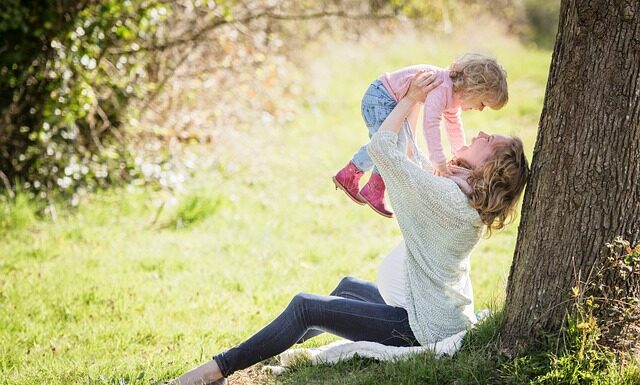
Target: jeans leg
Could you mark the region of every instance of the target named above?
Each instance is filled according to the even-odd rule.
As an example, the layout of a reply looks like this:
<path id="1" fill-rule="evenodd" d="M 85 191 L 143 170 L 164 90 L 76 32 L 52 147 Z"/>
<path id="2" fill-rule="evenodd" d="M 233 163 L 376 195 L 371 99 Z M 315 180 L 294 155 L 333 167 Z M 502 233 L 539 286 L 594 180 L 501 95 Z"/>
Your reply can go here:
<path id="1" fill-rule="evenodd" d="M 372 170 L 373 166 L 373 162 L 368 154 L 367 148 L 369 144 L 364 144 L 366 145 L 361 146 L 359 150 L 352 156 L 351 162 L 361 171 L 366 172 Z"/>
<path id="2" fill-rule="evenodd" d="M 378 130 L 380 126 L 396 105 L 396 103 L 386 91 L 380 82 L 374 82 L 367 90 L 362 100 L 361 109 L 363 119 L 367 127 L 370 139 Z M 368 144 L 364 144 L 352 157 L 352 161 L 360 171 L 368 171 L 374 168 L 373 162 L 369 156 L 367 150 Z"/>
<path id="3" fill-rule="evenodd" d="M 371 303 L 385 304 L 384 300 L 381 295 L 376 285 L 370 282 L 353 277 L 347 276 L 342 279 L 336 288 L 332 291 L 331 295 L 358 300 Z"/>
<path id="4" fill-rule="evenodd" d="M 355 341 L 372 341 L 394 346 L 410 346 L 418 344 L 411 330 L 406 311 L 399 307 L 332 296 L 325 296 L 302 293 L 295 296 L 283 313 L 267 326 L 246 341 L 214 357 L 225 378 L 237 370 L 246 368 L 256 363 L 279 354 L 295 344 L 311 327 Z"/>
<path id="5" fill-rule="evenodd" d="M 343 278 L 330 295 L 362 301 L 370 303 L 374 303 L 385 304 L 384 300 L 380 294 L 376 285 L 370 282 L 353 277 L 348 276 Z M 323 333 L 323 331 L 318 329 L 311 329 L 296 342 L 299 344 L 304 342 Z"/>

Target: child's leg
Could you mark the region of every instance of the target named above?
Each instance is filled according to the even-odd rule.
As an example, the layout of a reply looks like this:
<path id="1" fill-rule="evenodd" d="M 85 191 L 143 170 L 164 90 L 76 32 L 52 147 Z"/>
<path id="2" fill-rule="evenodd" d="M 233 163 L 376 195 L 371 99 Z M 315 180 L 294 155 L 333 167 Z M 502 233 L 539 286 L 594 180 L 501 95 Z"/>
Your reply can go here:
<path id="1" fill-rule="evenodd" d="M 369 88 L 363 97 L 362 106 L 362 114 L 369 131 L 369 137 L 372 137 L 378 130 L 384 121 L 395 107 L 397 103 L 388 93 L 381 82 L 377 79 Z M 375 168 L 373 163 L 367 152 L 367 145 L 364 145 L 354 157 L 353 161 L 356 167 L 368 167 L 367 170 L 372 169 L 373 173 L 366 185 L 362 188 L 358 194 L 358 200 L 365 202 L 376 212 L 386 217 L 391 218 L 393 214 L 392 210 L 386 204 L 384 197 L 384 193 L 385 189 L 384 182 Z"/>
<path id="2" fill-rule="evenodd" d="M 370 138 L 377 131 L 384 120 L 395 107 L 396 103 L 389 95 L 380 81 L 376 80 L 371 85 L 364 94 L 362 101 L 362 114 L 368 129 Z M 367 145 L 363 145 L 352 158 L 352 160 L 345 166 L 332 178 L 336 188 L 342 190 L 355 202 L 361 205 L 366 204 L 359 194 L 360 190 L 359 181 L 365 171 L 372 170 L 374 165 L 367 151 Z"/>
<path id="3" fill-rule="evenodd" d="M 369 139 L 377 132 L 381 124 L 392 111 L 396 104 L 395 100 L 389 95 L 380 81 L 376 79 L 369 87 L 363 96 L 361 108 L 362 115 L 368 130 Z M 353 157 L 352 161 L 357 168 L 362 171 L 371 171 L 374 167 L 373 162 L 369 156 L 367 150 L 368 144 L 364 144 Z"/>

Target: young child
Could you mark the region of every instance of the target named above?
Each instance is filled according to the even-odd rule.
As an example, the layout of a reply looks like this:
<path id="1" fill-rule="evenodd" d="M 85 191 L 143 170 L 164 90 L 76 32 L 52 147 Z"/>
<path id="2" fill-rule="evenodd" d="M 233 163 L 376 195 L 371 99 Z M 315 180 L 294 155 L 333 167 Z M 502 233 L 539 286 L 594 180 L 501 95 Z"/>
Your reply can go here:
<path id="1" fill-rule="evenodd" d="M 507 102 L 508 96 L 506 73 L 495 59 L 479 54 L 465 54 L 456 60 L 446 69 L 430 65 L 417 65 L 401 69 L 395 72 L 385 73 L 370 85 L 362 99 L 362 114 L 371 137 L 407 91 L 412 78 L 420 71 L 432 71 L 442 83 L 427 95 L 424 104 L 423 131 L 434 173 L 439 176 L 446 176 L 450 174 L 441 144 L 440 121 L 443 116 L 448 139 L 453 153 L 466 143 L 460 113 L 467 110 L 476 110 L 481 111 L 487 106 L 495 110 L 502 108 Z M 368 204 L 374 211 L 386 217 L 392 217 L 393 213 L 384 201 L 385 185 L 367 152 L 366 143 L 359 150 L 348 164 L 333 177 L 335 187 L 343 190 L 352 200 L 361 205 Z M 411 147 L 407 147 L 407 140 L 414 139 L 419 109 L 415 108 L 406 122 L 399 136 L 399 147 L 411 157 Z M 372 170 L 371 178 L 360 191 L 359 181 L 365 171 Z"/>

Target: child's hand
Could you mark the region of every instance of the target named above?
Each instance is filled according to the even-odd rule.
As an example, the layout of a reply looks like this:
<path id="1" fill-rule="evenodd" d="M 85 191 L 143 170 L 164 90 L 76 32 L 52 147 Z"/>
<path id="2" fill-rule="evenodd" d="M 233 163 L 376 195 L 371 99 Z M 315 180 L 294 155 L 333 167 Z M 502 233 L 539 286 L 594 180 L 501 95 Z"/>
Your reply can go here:
<path id="1" fill-rule="evenodd" d="M 443 177 L 447 176 L 451 176 L 452 174 L 448 167 L 446 163 L 444 163 L 436 166 L 433 171 L 434 175 Z"/>
<path id="2" fill-rule="evenodd" d="M 427 94 L 442 83 L 442 80 L 436 78 L 436 74 L 433 72 L 429 72 L 423 71 L 416 74 L 412 80 L 410 84 L 409 88 L 405 96 L 411 99 L 415 103 L 424 103 L 426 98 Z"/>

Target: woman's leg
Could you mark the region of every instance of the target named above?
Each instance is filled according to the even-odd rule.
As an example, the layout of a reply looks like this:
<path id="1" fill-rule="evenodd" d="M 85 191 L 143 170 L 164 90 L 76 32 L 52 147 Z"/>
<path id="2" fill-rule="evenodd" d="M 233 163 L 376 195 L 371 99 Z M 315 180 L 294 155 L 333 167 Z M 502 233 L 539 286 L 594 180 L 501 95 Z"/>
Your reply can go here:
<path id="1" fill-rule="evenodd" d="M 335 288 L 330 295 L 368 303 L 381 304 L 385 303 L 375 284 L 353 277 L 344 277 Z M 222 377 L 222 373 L 216 361 L 213 360 L 189 372 L 179 378 L 181 384 L 194 384 L 203 379 L 210 382 L 218 379 Z M 297 342 L 298 344 L 323 333 L 323 329 L 310 328 Z M 417 344 L 417 341 L 409 341 L 413 336 L 407 336 L 407 341 Z M 276 322 L 275 320 L 272 325 Z"/>
<path id="2" fill-rule="evenodd" d="M 330 294 L 331 296 L 335 296 L 357 300 L 372 303 L 385 304 L 384 300 L 380 294 L 376 285 L 370 282 L 353 277 L 347 276 L 342 279 L 334 290 Z M 306 334 L 297 341 L 298 344 L 306 341 L 318 335 L 323 333 L 323 331 L 318 329 L 310 329 Z"/>
<path id="3" fill-rule="evenodd" d="M 329 332 L 344 338 L 356 341 L 372 341 L 394 346 L 409 346 L 418 344 L 409 326 L 407 313 L 404 309 L 388 305 L 332 296 L 325 296 L 302 293 L 295 296 L 283 313 L 267 326 L 246 341 L 214 357 L 215 361 L 221 372 L 225 377 L 238 370 L 246 368 L 256 363 L 279 354 L 295 344 L 311 328 Z"/>
<path id="4" fill-rule="evenodd" d="M 343 278 L 330 295 L 372 303 L 385 304 L 384 300 L 381 295 L 377 287 L 374 283 L 353 277 L 348 276 Z"/>

